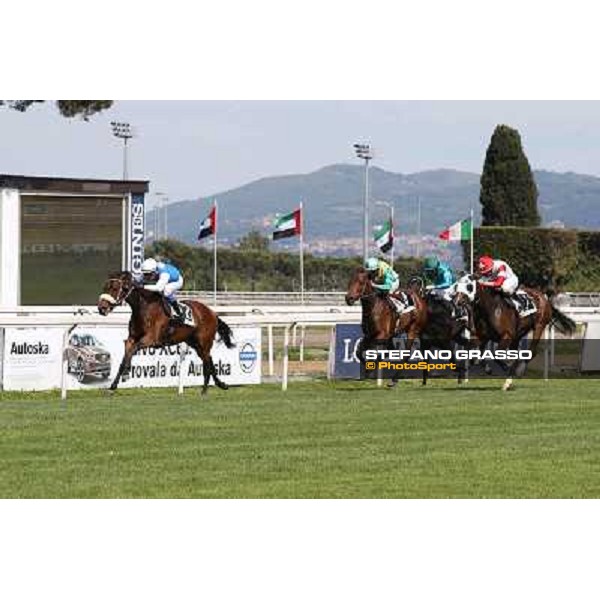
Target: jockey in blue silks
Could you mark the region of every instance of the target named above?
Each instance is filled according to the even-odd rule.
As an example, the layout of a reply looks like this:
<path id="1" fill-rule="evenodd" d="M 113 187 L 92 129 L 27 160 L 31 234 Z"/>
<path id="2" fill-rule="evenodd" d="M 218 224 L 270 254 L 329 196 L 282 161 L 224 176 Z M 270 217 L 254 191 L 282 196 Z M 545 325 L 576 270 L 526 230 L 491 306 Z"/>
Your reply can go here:
<path id="1" fill-rule="evenodd" d="M 183 285 L 183 278 L 180 272 L 174 265 L 158 261 L 154 258 L 149 258 L 143 261 L 141 269 L 145 279 L 149 275 L 157 277 L 156 281 L 152 283 L 144 283 L 144 289 L 161 293 L 173 308 L 176 320 L 184 321 L 184 316 L 183 309 L 176 299 L 175 294 Z"/>
<path id="2" fill-rule="evenodd" d="M 426 279 L 431 282 L 426 288 L 428 294 L 435 297 L 446 301 L 451 302 L 455 291 L 454 286 L 456 279 L 455 275 L 451 267 L 445 262 L 441 261 L 436 257 L 429 257 L 425 260 L 424 269 Z"/>

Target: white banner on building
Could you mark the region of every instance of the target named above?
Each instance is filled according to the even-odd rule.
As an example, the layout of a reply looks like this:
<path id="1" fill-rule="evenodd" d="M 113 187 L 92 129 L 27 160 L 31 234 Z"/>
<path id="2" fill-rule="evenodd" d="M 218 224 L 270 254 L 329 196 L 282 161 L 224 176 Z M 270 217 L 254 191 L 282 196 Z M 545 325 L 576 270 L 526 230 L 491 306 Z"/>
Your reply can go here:
<path id="1" fill-rule="evenodd" d="M 5 336 L 3 385 L 5 390 L 39 390 L 60 387 L 62 363 L 63 330 L 47 328 L 24 329 L 8 328 Z M 124 353 L 124 340 L 127 336 L 127 329 L 79 326 L 70 334 L 65 352 L 69 389 L 88 389 L 108 387 L 116 375 Z M 203 385 L 202 362 L 195 352 L 183 344 L 174 347 L 143 349 L 134 356 L 129 378 L 119 385 L 124 388 L 177 386 L 179 381 L 180 350 L 186 353 L 182 363 L 184 387 Z M 228 384 L 258 384 L 261 380 L 261 329 L 256 327 L 233 328 L 234 348 L 228 350 L 222 342 L 215 342 L 211 353 L 219 378 Z"/>

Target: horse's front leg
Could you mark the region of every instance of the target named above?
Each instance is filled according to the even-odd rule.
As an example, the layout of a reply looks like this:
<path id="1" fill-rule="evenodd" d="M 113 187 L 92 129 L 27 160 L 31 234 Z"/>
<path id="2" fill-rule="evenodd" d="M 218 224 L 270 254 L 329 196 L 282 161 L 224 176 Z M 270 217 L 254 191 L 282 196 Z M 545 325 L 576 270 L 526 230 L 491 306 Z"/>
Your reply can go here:
<path id="1" fill-rule="evenodd" d="M 110 387 L 110 390 L 115 391 L 121 378 L 121 377 L 129 371 L 131 366 L 131 359 L 140 346 L 140 342 L 129 336 L 125 342 L 125 352 L 116 376 Z"/>
<path id="2" fill-rule="evenodd" d="M 515 371 L 519 361 L 514 359 L 509 365 L 508 370 L 507 377 L 503 385 L 502 390 L 507 391 L 511 389 L 513 384 L 513 379 Z M 498 350 L 505 350 L 513 348 L 515 345 L 515 343 L 509 335 L 505 334 L 501 339 L 498 345 Z M 516 347 L 518 347 L 519 340 L 516 340 Z"/>

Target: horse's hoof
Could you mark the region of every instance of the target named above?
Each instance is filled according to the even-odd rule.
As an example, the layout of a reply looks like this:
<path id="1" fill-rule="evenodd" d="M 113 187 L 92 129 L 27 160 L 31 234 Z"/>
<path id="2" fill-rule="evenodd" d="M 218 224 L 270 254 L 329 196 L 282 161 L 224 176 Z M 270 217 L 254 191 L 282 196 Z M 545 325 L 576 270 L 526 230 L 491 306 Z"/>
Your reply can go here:
<path id="1" fill-rule="evenodd" d="M 228 390 L 229 388 L 230 387 L 226 384 L 221 382 L 216 385 L 222 390 Z"/>
<path id="2" fill-rule="evenodd" d="M 207 393 L 207 388 L 203 387 L 201 390 L 200 394 L 202 395 L 206 395 Z"/>
<path id="3" fill-rule="evenodd" d="M 397 381 L 393 380 L 391 380 L 387 383 L 387 387 L 390 388 L 395 388 L 397 384 Z"/>
<path id="4" fill-rule="evenodd" d="M 511 379 L 507 379 L 503 385 L 502 390 L 504 391 L 508 391 L 512 388 L 513 380 Z"/>

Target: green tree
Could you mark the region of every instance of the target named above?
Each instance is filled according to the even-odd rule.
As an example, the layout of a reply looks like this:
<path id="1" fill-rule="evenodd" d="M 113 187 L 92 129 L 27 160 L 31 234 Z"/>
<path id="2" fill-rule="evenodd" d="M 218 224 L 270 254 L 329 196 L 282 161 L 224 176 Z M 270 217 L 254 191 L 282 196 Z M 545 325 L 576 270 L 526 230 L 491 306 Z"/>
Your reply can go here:
<path id="1" fill-rule="evenodd" d="M 85 120 L 88 120 L 90 116 L 111 107 L 114 102 L 110 100 L 57 100 L 56 104 L 59 111 L 62 116 L 70 118 L 75 117 L 80 117 Z M 4 106 L 20 112 L 24 112 L 29 109 L 32 105 L 44 102 L 44 100 L 0 100 L 0 106 Z"/>
<path id="2" fill-rule="evenodd" d="M 262 251 L 264 252 L 269 250 L 270 242 L 268 238 L 264 236 L 257 230 L 253 229 L 240 239 L 237 247 L 242 250 L 258 251 Z"/>
<path id="3" fill-rule="evenodd" d="M 541 225 L 537 205 L 538 192 L 529 163 L 523 149 L 518 131 L 505 125 L 498 125 L 494 132 L 487 150 L 481 181 L 480 202 L 482 206 L 482 226 L 513 226 L 532 227 Z"/>

